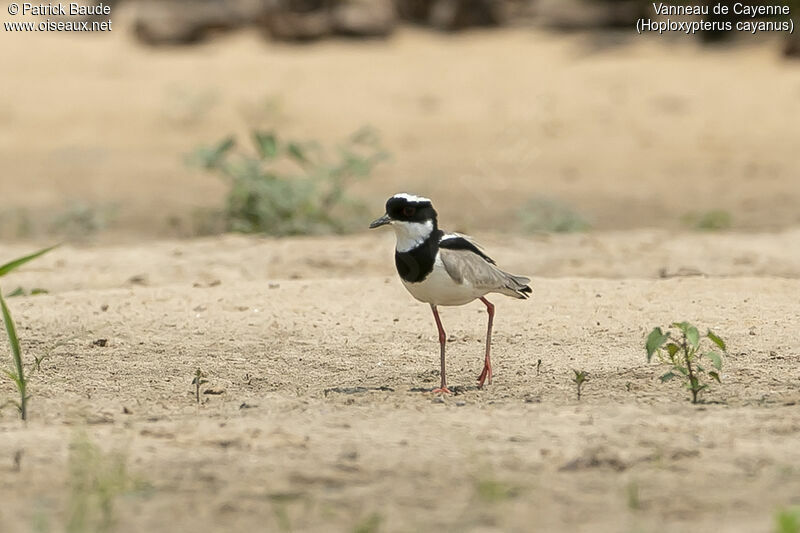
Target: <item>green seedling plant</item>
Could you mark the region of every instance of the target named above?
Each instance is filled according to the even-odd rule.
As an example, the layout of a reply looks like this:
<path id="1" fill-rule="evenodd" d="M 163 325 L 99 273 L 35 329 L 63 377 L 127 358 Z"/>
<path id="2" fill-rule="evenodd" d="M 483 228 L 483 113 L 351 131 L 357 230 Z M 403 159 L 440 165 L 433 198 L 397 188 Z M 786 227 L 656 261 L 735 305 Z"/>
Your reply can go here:
<path id="1" fill-rule="evenodd" d="M 15 402 L 22 420 L 27 420 L 27 404 L 29 397 L 27 393 L 28 380 L 25 375 L 20 345 L 15 324 L 5 300 L 2 295 L 2 290 L 0 290 L 0 308 L 11 351 L 13 368 L 9 370 L 3 370 L 4 374 L 14 383 L 18 391 L 20 398 L 19 402 Z M 41 256 L 53 249 L 55 247 L 49 247 L 29 255 L 8 262 L 0 267 L 0 277 L 3 277 L 15 269 Z"/>
<path id="2" fill-rule="evenodd" d="M 638 484 L 634 481 L 630 481 L 626 486 L 627 504 L 629 509 L 636 511 L 642 509 L 641 499 L 640 498 Z"/>
<path id="3" fill-rule="evenodd" d="M 690 227 L 696 230 L 703 231 L 720 231 L 730 229 L 733 223 L 732 217 L 730 213 L 724 210 L 716 209 L 700 213 L 691 213 L 684 216 L 683 221 Z"/>
<path id="4" fill-rule="evenodd" d="M 580 400 L 582 395 L 582 389 L 583 385 L 588 379 L 588 373 L 585 371 L 581 371 L 573 369 L 574 376 L 572 381 L 576 386 L 577 399 Z"/>
<path id="5" fill-rule="evenodd" d="M 383 521 L 383 517 L 377 513 L 372 513 L 365 517 L 358 522 L 353 529 L 353 533 L 378 533 L 380 530 L 380 526 Z"/>
<path id="6" fill-rule="evenodd" d="M 518 488 L 493 478 L 490 477 L 477 480 L 475 489 L 478 497 L 483 501 L 489 503 L 497 503 L 516 497 L 519 492 Z"/>
<path id="7" fill-rule="evenodd" d="M 646 348 L 648 364 L 655 357 L 662 364 L 669 367 L 669 371 L 659 377 L 662 383 L 677 378 L 683 378 L 692 396 L 692 403 L 697 404 L 699 393 L 708 388 L 708 384 L 702 382 L 705 375 L 717 382 L 721 383 L 719 372 L 722 370 L 723 356 L 726 352 L 726 344 L 723 339 L 709 329 L 706 334 L 701 336 L 697 327 L 687 322 L 675 322 L 670 325 L 671 330 L 664 332 L 659 326 L 652 330 L 646 341 Z M 715 348 L 708 350 L 704 347 L 706 338 Z M 709 370 L 705 367 L 706 360 L 712 365 L 713 369 Z"/>
<path id="8" fill-rule="evenodd" d="M 797 506 L 779 510 L 775 516 L 775 533 L 800 533 L 800 506 Z"/>
<path id="9" fill-rule="evenodd" d="M 29 291 L 27 291 L 21 287 L 17 287 L 15 290 L 5 295 L 6 298 L 9 298 L 23 296 L 31 296 L 43 294 L 48 294 L 48 290 L 40 288 L 34 288 Z"/>
<path id="10" fill-rule="evenodd" d="M 198 368 L 195 373 L 192 383 L 195 387 L 195 391 L 196 401 L 199 405 L 200 401 L 200 387 L 208 382 L 206 374 L 202 370 Z"/>
<path id="11" fill-rule="evenodd" d="M 529 199 L 517 212 L 518 219 L 523 230 L 529 233 L 536 233 L 540 232 L 555 233 L 585 232 L 591 229 L 591 224 L 576 211 L 557 200 L 536 196 Z"/>
<path id="12" fill-rule="evenodd" d="M 108 533 L 116 529 L 116 502 L 121 497 L 146 488 L 145 482 L 136 478 L 128 472 L 126 456 L 117 452 L 103 452 L 98 445 L 91 441 L 86 433 L 82 432 L 75 435 L 69 447 L 68 468 L 69 466 L 67 520 L 65 526 L 66 533 Z"/>
<path id="13" fill-rule="evenodd" d="M 252 149 L 239 149 L 235 137 L 228 137 L 213 146 L 199 149 L 189 158 L 189 162 L 221 176 L 229 186 L 223 218 L 227 230 L 245 233 L 262 233 L 279 236 L 346 232 L 354 227 L 363 208 L 348 195 L 347 189 L 355 181 L 369 177 L 376 165 L 389 156 L 382 148 L 377 134 L 369 128 L 365 128 L 352 135 L 334 151 L 323 149 L 318 143 L 285 140 L 273 132 L 256 131 L 251 134 Z"/>

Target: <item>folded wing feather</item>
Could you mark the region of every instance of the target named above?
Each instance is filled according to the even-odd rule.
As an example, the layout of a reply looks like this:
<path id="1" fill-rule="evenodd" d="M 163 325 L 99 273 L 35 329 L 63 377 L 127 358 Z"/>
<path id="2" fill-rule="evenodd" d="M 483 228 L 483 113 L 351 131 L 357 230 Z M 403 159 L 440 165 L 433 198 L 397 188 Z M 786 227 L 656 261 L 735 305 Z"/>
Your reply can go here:
<path id="1" fill-rule="evenodd" d="M 483 256 L 479 255 L 468 249 L 456 249 L 440 248 L 440 257 L 449 275 L 459 284 L 467 284 L 477 289 L 489 292 L 496 292 L 519 298 L 527 298 L 532 291 L 528 284 L 531 280 L 525 277 L 512 275 L 500 269 Z"/>

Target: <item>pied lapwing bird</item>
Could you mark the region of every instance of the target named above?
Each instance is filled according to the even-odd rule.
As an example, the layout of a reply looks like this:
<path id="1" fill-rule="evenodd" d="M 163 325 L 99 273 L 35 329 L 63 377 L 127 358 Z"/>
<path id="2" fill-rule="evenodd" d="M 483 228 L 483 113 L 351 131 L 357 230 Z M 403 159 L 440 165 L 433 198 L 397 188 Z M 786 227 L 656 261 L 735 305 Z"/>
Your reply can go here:
<path id="1" fill-rule="evenodd" d="M 371 229 L 389 224 L 393 226 L 396 236 L 395 264 L 403 284 L 415 299 L 430 304 L 439 333 L 441 368 L 441 387 L 432 392 L 450 393 L 446 383 L 445 354 L 446 335 L 438 311 L 438 306 L 459 306 L 479 298 L 487 307 L 488 317 L 484 367 L 478 378 L 478 387 L 492 382 L 492 369 L 490 356 L 492 328 L 495 308 L 485 297 L 488 293 L 498 293 L 520 299 L 528 298 L 532 291 L 529 278 L 510 274 L 497 267 L 495 263 L 469 236 L 453 233 L 446 233 L 438 228 L 437 215 L 430 199 L 402 193 L 393 196 L 386 202 L 386 214 L 369 224 Z"/>

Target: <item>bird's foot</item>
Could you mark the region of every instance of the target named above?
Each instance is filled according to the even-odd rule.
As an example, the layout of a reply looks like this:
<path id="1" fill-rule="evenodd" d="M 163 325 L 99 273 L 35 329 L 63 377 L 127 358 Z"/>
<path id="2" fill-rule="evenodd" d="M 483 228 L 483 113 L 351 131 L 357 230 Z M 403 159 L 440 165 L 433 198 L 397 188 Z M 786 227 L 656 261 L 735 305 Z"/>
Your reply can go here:
<path id="1" fill-rule="evenodd" d="M 437 388 L 432 390 L 433 395 L 434 394 L 452 394 L 451 390 L 445 386 L 443 387 Z"/>
<path id="2" fill-rule="evenodd" d="M 491 386 L 492 380 L 492 369 L 490 364 L 486 364 L 478 378 L 478 388 L 482 388 L 487 380 Z"/>

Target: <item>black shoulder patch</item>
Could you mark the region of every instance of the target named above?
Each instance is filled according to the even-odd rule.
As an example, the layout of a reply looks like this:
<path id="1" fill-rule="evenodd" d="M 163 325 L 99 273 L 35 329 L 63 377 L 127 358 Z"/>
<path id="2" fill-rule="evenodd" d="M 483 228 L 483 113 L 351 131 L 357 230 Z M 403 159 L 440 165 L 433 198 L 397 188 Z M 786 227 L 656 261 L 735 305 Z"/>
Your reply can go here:
<path id="1" fill-rule="evenodd" d="M 459 236 L 455 236 L 453 237 L 449 237 L 442 239 L 439 243 L 440 248 L 455 250 L 468 250 L 478 255 L 491 264 L 496 264 L 495 261 L 478 248 L 475 244 L 464 238 Z"/>

